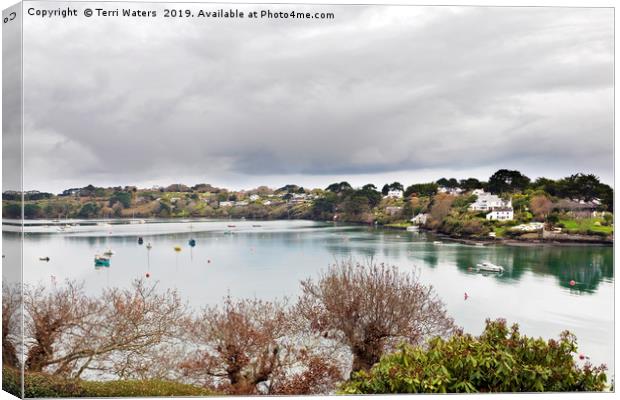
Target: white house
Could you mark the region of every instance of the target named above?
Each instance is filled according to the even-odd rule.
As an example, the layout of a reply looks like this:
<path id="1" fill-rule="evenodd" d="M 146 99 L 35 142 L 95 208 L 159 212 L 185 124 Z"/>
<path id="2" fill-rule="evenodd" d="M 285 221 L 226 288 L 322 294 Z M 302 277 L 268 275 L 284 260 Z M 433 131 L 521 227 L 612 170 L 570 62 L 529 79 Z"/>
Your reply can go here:
<path id="1" fill-rule="evenodd" d="M 396 198 L 398 199 L 403 198 L 403 191 L 401 190 L 396 189 L 394 190 L 389 190 L 387 196 L 386 194 L 385 198 Z"/>
<path id="2" fill-rule="evenodd" d="M 219 201 L 219 206 L 222 207 L 232 207 L 234 203 L 235 202 L 229 201 L 221 201 L 220 203 Z"/>
<path id="3" fill-rule="evenodd" d="M 441 193 L 445 193 L 453 195 L 460 195 L 464 190 L 460 188 L 450 188 L 442 186 L 438 188 L 438 192 Z"/>
<path id="4" fill-rule="evenodd" d="M 426 223 L 428 216 L 429 215 L 425 213 L 421 213 L 413 217 L 410 221 L 415 225 L 422 225 Z"/>
<path id="5" fill-rule="evenodd" d="M 256 201 L 260 199 L 260 196 L 256 194 L 253 194 L 249 196 L 250 201 Z"/>
<path id="6" fill-rule="evenodd" d="M 247 201 L 236 201 L 235 204 L 237 206 L 246 206 L 250 203 Z"/>
<path id="7" fill-rule="evenodd" d="M 477 200 L 469 206 L 469 209 L 473 211 L 492 211 L 499 208 L 512 208 L 511 200 L 505 201 L 498 196 L 490 193 L 485 192 L 481 189 L 477 189 L 472 192 L 477 196 Z"/>
<path id="8" fill-rule="evenodd" d="M 508 207 L 504 208 L 497 208 L 487 214 L 486 217 L 487 220 L 508 221 L 513 220 L 514 216 L 513 208 L 511 207 Z"/>

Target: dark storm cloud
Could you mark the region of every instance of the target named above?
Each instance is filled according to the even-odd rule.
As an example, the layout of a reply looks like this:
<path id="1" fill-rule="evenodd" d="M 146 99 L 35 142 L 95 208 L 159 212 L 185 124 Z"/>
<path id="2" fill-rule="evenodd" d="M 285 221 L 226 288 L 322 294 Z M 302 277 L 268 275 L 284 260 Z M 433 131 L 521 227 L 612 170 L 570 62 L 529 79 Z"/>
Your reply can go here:
<path id="1" fill-rule="evenodd" d="M 613 158 L 612 134 L 613 74 L 613 12 L 608 9 L 360 7 L 329 7 L 336 15 L 336 21 L 247 21 L 161 20 L 144 22 L 118 19 L 60 22 L 26 19 L 25 39 L 27 175 L 35 186 L 63 187 L 69 184 L 199 180 L 214 181 L 230 179 L 242 186 L 262 175 L 277 182 L 289 176 L 326 177 L 415 175 L 415 171 L 455 171 L 458 177 L 505 167 L 521 169 L 532 176 L 561 176 L 579 171 L 592 172 L 611 182 Z"/>

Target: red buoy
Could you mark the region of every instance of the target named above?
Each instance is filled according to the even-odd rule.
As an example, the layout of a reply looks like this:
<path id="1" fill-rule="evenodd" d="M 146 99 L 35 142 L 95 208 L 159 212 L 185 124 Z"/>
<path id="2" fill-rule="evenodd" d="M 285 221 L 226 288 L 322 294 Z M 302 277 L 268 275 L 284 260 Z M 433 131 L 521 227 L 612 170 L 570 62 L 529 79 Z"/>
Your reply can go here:
<path id="1" fill-rule="evenodd" d="M 149 278 L 150 277 L 150 273 L 147 272 L 146 274 L 146 278 Z"/>
<path id="2" fill-rule="evenodd" d="M 569 285 L 571 286 L 575 286 L 576 282 L 574 280 L 570 280 Z"/>
<path id="3" fill-rule="evenodd" d="M 579 357 L 580 360 L 584 360 L 585 358 L 586 357 L 582 354 L 580 354 Z"/>
<path id="4" fill-rule="evenodd" d="M 208 263 L 211 263 L 211 260 L 209 258 Z"/>

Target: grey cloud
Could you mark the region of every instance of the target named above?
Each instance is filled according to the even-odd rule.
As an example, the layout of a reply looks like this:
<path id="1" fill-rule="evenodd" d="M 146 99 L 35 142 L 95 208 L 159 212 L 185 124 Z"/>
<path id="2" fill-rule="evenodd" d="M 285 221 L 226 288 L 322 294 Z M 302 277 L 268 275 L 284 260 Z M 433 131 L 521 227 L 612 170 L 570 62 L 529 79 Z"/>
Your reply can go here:
<path id="1" fill-rule="evenodd" d="M 139 182 L 178 177 L 179 181 L 196 177 L 218 180 L 232 175 L 239 184 L 256 181 L 256 174 L 283 181 L 288 176 L 395 175 L 415 175 L 415 171 L 456 169 L 462 178 L 476 171 L 509 167 L 527 170 L 536 165 L 533 176 L 594 172 L 610 182 L 613 162 L 613 13 L 611 9 L 361 7 L 331 6 L 337 17 L 336 21 L 206 22 L 201 20 L 140 22 L 111 19 L 94 23 L 27 20 L 25 46 L 27 149 L 26 171 L 34 186 L 58 186 L 62 182 Z"/>

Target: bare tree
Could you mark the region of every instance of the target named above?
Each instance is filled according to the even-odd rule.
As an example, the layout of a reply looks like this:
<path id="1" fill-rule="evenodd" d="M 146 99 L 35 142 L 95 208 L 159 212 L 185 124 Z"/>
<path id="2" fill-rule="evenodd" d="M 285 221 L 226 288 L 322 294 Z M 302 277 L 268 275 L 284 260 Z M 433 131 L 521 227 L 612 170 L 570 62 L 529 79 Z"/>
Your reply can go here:
<path id="1" fill-rule="evenodd" d="M 56 354 L 64 340 L 60 339 L 67 333 L 73 331 L 80 331 L 89 313 L 96 312 L 96 304 L 88 299 L 82 290 L 82 286 L 69 280 L 63 288 L 55 288 L 49 291 L 43 286 L 24 286 L 24 309 L 27 317 L 25 321 L 25 343 L 27 350 L 26 354 L 25 367 L 29 372 L 40 372 L 46 367 L 59 363 L 55 358 Z"/>
<path id="2" fill-rule="evenodd" d="M 429 221 L 429 225 L 433 228 L 435 228 L 439 226 L 445 217 L 449 215 L 451 208 L 452 204 L 456 197 L 445 193 L 440 193 L 434 196 L 430 210 L 431 221 Z"/>
<path id="3" fill-rule="evenodd" d="M 262 301 L 257 299 L 234 301 L 228 296 L 222 306 L 206 308 L 193 325 L 193 341 L 201 347 L 195 354 L 180 365 L 187 379 L 195 383 L 231 394 L 255 394 L 316 393 L 333 389 L 335 382 L 341 379 L 339 371 L 328 359 L 319 354 L 315 354 L 306 346 L 297 342 L 290 330 L 289 316 L 283 303 Z M 306 385 L 295 385 L 302 382 Z"/>
<path id="4" fill-rule="evenodd" d="M 24 302 L 27 313 L 26 330 L 29 340 L 26 368 L 30 372 L 43 371 L 62 376 L 79 377 L 87 370 L 103 373 L 113 373 L 121 377 L 150 377 L 147 372 L 152 370 L 153 364 L 145 365 L 154 359 L 160 360 L 166 358 L 168 346 L 180 336 L 180 323 L 186 315 L 185 307 L 174 290 L 158 293 L 154 286 L 147 286 L 142 280 L 136 280 L 130 289 L 106 289 L 99 298 L 90 298 L 83 293 L 80 285 L 70 282 L 62 287 L 53 289 L 49 292 L 43 287 L 27 289 Z"/>
<path id="5" fill-rule="evenodd" d="M 3 281 L 2 284 L 2 358 L 3 364 L 16 368 L 19 366 L 19 361 L 17 349 L 21 344 L 21 296 L 21 287 L 17 284 L 13 285 Z"/>
<path id="6" fill-rule="evenodd" d="M 355 264 L 351 261 L 337 263 L 332 266 L 315 281 L 308 279 L 302 282 L 302 293 L 296 308 L 296 313 L 308 321 L 311 329 L 337 341 L 348 347 L 353 355 L 352 371 L 366 370 L 376 363 L 385 352 L 393 349 L 401 342 L 407 342 L 415 345 L 432 336 L 445 336 L 456 330 L 453 320 L 447 316 L 443 303 L 436 296 L 432 288 L 422 285 L 413 274 L 401 273 L 394 267 L 390 267 L 370 261 L 367 265 Z"/>
<path id="7" fill-rule="evenodd" d="M 552 210 L 553 208 L 553 203 L 548 197 L 543 195 L 533 197 L 530 201 L 530 207 L 534 215 L 539 219 L 545 219 Z"/>

